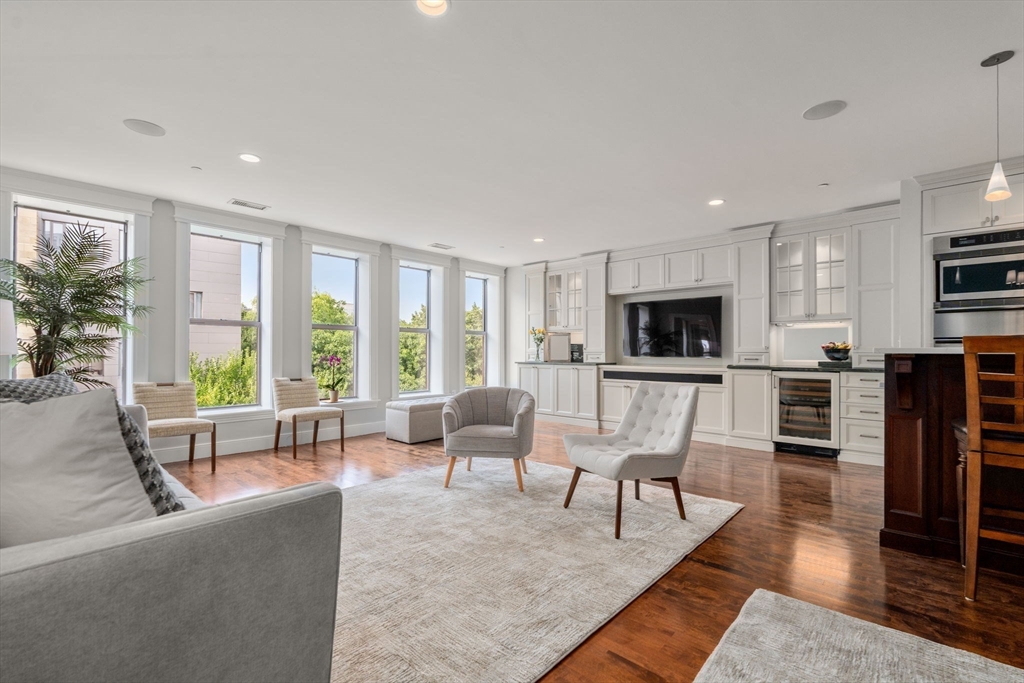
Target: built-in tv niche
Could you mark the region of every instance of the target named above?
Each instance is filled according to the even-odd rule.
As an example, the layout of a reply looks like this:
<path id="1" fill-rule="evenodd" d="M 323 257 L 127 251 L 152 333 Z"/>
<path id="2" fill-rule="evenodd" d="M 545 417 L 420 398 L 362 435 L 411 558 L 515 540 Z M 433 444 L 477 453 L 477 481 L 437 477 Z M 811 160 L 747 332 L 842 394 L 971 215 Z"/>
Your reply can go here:
<path id="1" fill-rule="evenodd" d="M 622 351 L 625 358 L 720 358 L 722 354 L 722 295 L 709 297 L 666 299 L 622 303 Z"/>

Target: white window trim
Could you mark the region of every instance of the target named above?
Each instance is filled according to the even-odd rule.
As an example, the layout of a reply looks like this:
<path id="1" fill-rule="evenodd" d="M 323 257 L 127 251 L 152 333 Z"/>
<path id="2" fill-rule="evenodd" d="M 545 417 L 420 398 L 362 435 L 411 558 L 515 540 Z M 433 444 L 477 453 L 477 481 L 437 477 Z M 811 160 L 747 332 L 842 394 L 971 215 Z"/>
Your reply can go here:
<path id="1" fill-rule="evenodd" d="M 456 385 L 449 376 L 456 365 L 447 361 L 457 348 L 450 340 L 453 335 L 445 333 L 450 330 L 450 307 L 447 301 L 448 292 L 459 289 L 447 287 L 451 270 L 452 258 L 392 245 L 392 297 L 391 372 L 392 378 L 391 397 L 424 398 L 446 395 L 455 391 Z M 429 300 L 428 377 L 429 385 L 427 391 L 415 392 L 399 392 L 399 350 L 400 266 L 409 266 L 429 271 Z"/>
<path id="2" fill-rule="evenodd" d="M 465 388 L 465 280 L 469 276 L 486 280 L 485 292 L 486 300 L 485 313 L 486 317 L 485 326 L 485 386 L 505 386 L 505 365 L 504 304 L 505 268 L 463 259 L 460 262 L 460 295 L 462 315 L 460 319 L 459 352 L 460 361 L 459 386 L 460 390 Z"/>

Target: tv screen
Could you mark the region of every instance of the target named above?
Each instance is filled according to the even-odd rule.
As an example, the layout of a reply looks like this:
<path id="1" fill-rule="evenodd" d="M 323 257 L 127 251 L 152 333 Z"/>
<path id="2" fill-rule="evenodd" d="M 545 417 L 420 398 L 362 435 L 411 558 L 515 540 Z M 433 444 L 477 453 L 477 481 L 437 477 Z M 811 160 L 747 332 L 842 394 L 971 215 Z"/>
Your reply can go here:
<path id="1" fill-rule="evenodd" d="M 722 296 L 629 303 L 623 304 L 623 352 L 626 357 L 665 357 L 698 358 L 721 357 Z"/>

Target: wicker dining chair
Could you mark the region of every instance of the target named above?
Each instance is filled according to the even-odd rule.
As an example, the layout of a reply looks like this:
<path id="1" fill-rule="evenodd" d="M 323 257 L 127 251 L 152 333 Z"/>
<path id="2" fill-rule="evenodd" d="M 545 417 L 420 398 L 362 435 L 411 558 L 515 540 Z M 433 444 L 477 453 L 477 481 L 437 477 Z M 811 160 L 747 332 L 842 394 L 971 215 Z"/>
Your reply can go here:
<path id="1" fill-rule="evenodd" d="M 171 383 L 133 383 L 133 400 L 146 408 L 148 420 L 148 430 L 150 438 L 162 438 L 186 435 L 190 436 L 189 463 L 194 461 L 196 434 L 210 433 L 211 474 L 216 471 L 216 423 L 211 420 L 198 418 L 196 390 L 193 382 L 173 382 Z"/>
<path id="2" fill-rule="evenodd" d="M 344 435 L 344 409 L 322 406 L 319 399 L 318 381 L 314 376 L 300 379 L 274 378 L 273 383 L 276 419 L 274 450 L 278 451 L 282 422 L 290 422 L 292 426 L 292 449 L 293 459 L 297 459 L 297 423 L 314 421 L 312 445 L 316 446 L 320 420 L 340 419 L 340 451 L 345 452 Z"/>

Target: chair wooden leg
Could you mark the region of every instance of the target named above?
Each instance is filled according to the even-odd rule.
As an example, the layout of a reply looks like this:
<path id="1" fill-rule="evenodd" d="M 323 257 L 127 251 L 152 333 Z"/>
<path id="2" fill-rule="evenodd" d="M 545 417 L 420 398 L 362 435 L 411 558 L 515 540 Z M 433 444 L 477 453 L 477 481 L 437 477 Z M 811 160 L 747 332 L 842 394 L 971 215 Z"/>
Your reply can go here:
<path id="1" fill-rule="evenodd" d="M 467 471 L 471 471 L 472 457 L 467 457 L 466 462 L 467 465 L 466 469 Z"/>
<path id="2" fill-rule="evenodd" d="M 345 423 L 344 412 L 343 410 L 340 419 L 340 450 L 343 454 L 345 450 Z"/>
<path id="3" fill-rule="evenodd" d="M 196 434 L 190 434 L 189 458 L 189 462 L 191 463 L 194 461 L 194 457 L 196 438 Z"/>
<path id="4" fill-rule="evenodd" d="M 292 446 L 293 460 L 297 458 L 297 417 L 293 415 L 292 420 Z"/>
<path id="5" fill-rule="evenodd" d="M 317 443 L 319 423 L 319 419 L 314 421 L 313 435 L 312 444 L 315 449 Z"/>
<path id="6" fill-rule="evenodd" d="M 563 507 L 568 508 L 581 473 L 583 471 L 580 467 L 576 467 L 565 499 Z"/>
<path id="7" fill-rule="evenodd" d="M 454 468 L 456 461 L 456 457 L 450 457 L 444 484 L 444 488 L 448 488 L 450 481 Z"/>
<path id="8" fill-rule="evenodd" d="M 281 434 L 282 421 L 278 420 L 277 419 L 276 423 L 274 445 L 274 452 L 278 451 L 279 447 L 280 434 Z"/>
<path id="9" fill-rule="evenodd" d="M 216 424 L 214 424 L 210 439 L 211 465 L 211 473 L 215 473 L 216 469 Z"/>
<path id="10" fill-rule="evenodd" d="M 518 489 L 521 493 L 524 491 L 522 479 L 521 468 L 519 459 L 513 459 L 513 462 L 516 475 Z"/>
<path id="11" fill-rule="evenodd" d="M 636 500 L 640 500 L 640 480 L 638 479 L 636 480 L 635 481 L 635 498 Z"/>
<path id="12" fill-rule="evenodd" d="M 966 600 L 975 601 L 977 582 L 977 562 L 980 524 L 981 494 L 982 453 L 977 451 L 968 452 L 967 465 L 966 515 L 967 521 L 965 535 L 965 558 L 966 564 L 964 593 Z"/>
<path id="13" fill-rule="evenodd" d="M 522 459 L 521 457 L 521 462 L 522 470 L 523 474 L 528 474 L 527 467 L 526 459 L 524 456 Z"/>
<path id="14" fill-rule="evenodd" d="M 678 477 L 670 479 L 680 518 L 684 520 L 686 519 L 684 507 L 682 499 Z"/>
<path id="15" fill-rule="evenodd" d="M 620 539 L 621 518 L 623 487 L 623 480 L 617 480 L 617 499 L 616 504 L 615 527 L 615 538 Z"/>

